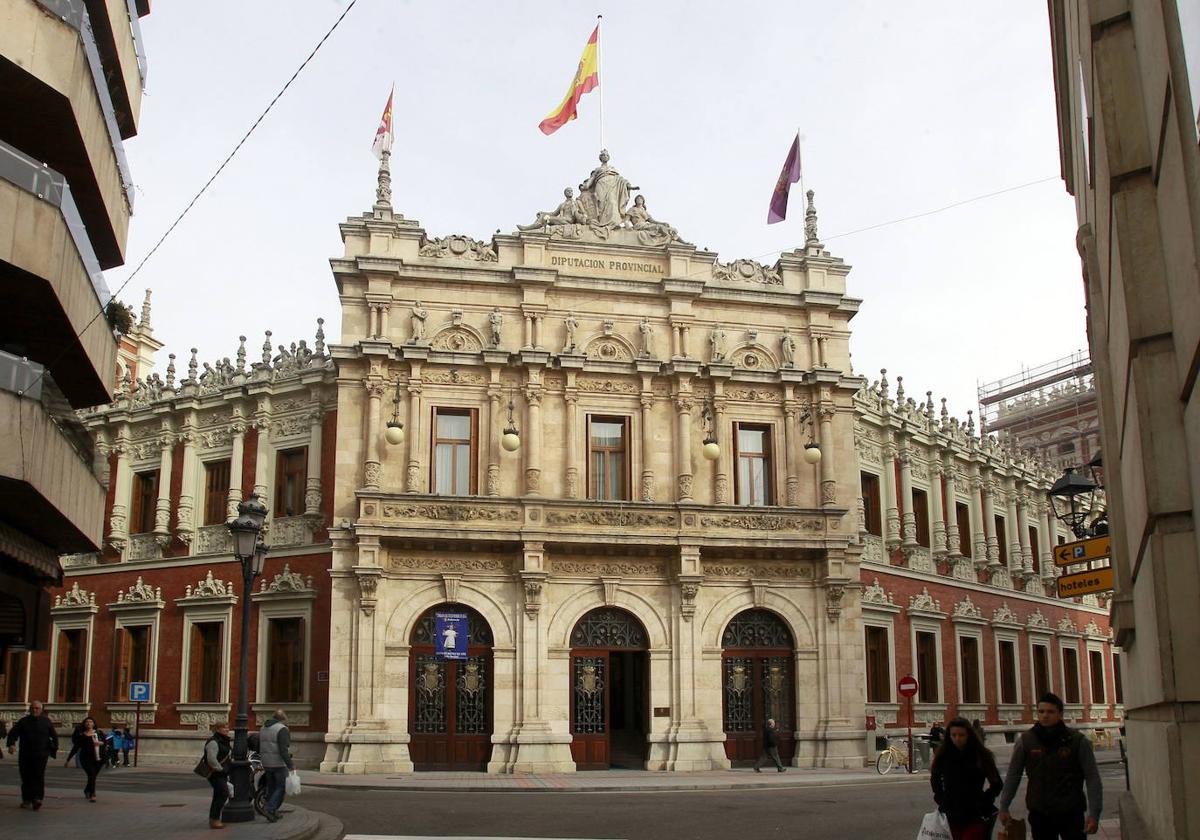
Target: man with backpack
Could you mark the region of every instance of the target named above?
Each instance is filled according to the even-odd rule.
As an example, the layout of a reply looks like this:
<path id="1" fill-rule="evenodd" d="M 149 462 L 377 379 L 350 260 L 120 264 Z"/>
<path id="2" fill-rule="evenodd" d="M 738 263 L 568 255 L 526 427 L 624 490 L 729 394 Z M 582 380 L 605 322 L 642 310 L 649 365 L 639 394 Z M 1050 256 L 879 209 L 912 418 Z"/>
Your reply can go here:
<path id="1" fill-rule="evenodd" d="M 294 770 L 294 765 L 290 749 L 290 732 L 286 724 L 287 716 L 283 709 L 277 709 L 271 719 L 267 720 L 258 734 L 259 746 L 258 750 L 267 781 L 268 794 L 265 806 L 265 815 L 269 821 L 274 822 L 280 818 L 279 809 L 283 803 L 286 792 L 286 785 L 289 771 Z"/>

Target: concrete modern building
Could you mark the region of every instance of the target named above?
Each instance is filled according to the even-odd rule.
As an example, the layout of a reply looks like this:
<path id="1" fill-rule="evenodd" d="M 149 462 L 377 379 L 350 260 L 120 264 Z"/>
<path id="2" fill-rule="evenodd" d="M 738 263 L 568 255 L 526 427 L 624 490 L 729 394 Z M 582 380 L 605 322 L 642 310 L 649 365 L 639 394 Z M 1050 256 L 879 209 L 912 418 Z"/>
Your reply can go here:
<path id="1" fill-rule="evenodd" d="M 1124 837 L 1162 839 L 1200 837 L 1200 665 L 1193 654 L 1200 637 L 1200 545 L 1195 521 L 1200 492 L 1200 403 L 1195 386 L 1200 365 L 1200 156 L 1196 121 L 1200 100 L 1200 12 L 1195 3 L 1133 0 L 1106 4 L 1053 0 L 1049 3 L 1063 179 L 1068 192 L 1075 197 L 1080 226 L 1077 237 L 1085 284 L 1090 346 L 1100 403 L 1106 483 L 1117 585 L 1112 612 L 1116 638 L 1125 652 L 1127 734 L 1132 792 L 1120 802 Z"/>
<path id="2" fill-rule="evenodd" d="M 135 134 L 145 72 L 144 53 L 138 35 L 138 17 L 149 12 L 148 2 L 5 0 L 0 6 L 0 136 L 0 434 L 7 443 L 0 449 L 0 701 L 16 695 L 25 677 L 13 650 L 45 648 L 50 617 L 47 587 L 62 580 L 58 554 L 99 549 L 105 490 L 91 471 L 88 438 L 73 428 L 72 410 L 109 402 L 117 344 L 102 311 L 109 298 L 101 270 L 122 264 L 132 202 L 132 182 L 124 156 L 123 140 Z"/>

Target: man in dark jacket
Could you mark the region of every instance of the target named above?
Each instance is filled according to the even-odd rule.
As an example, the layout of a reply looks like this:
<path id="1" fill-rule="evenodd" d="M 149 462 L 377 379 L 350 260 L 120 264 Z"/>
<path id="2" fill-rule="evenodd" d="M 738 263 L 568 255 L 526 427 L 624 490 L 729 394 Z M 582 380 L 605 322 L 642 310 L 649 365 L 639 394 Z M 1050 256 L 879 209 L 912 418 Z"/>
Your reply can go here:
<path id="1" fill-rule="evenodd" d="M 768 719 L 763 732 L 763 751 L 754 767 L 755 772 L 761 773 L 761 767 L 769 757 L 775 763 L 778 772 L 784 772 L 786 768 L 782 764 L 778 749 L 778 730 L 774 719 Z"/>
<path id="2" fill-rule="evenodd" d="M 1006 826 L 1010 819 L 1008 808 L 1018 789 L 1023 771 L 1028 775 L 1026 798 L 1032 840 L 1083 840 L 1085 834 L 1096 833 L 1102 806 L 1102 784 L 1090 742 L 1079 731 L 1068 728 L 1062 720 L 1063 701 L 1052 693 L 1047 693 L 1039 701 L 1037 707 L 1038 723 L 1019 738 L 1014 746 L 1004 787 L 999 800 L 999 818 Z"/>
<path id="3" fill-rule="evenodd" d="M 41 808 L 44 797 L 45 770 L 49 758 L 56 757 L 58 748 L 57 734 L 49 717 L 45 715 L 42 701 L 33 701 L 30 705 L 29 714 L 16 722 L 10 731 L 6 740 L 9 752 L 14 752 L 14 746 L 19 744 L 18 764 L 21 780 L 21 808 L 37 810 Z"/>
<path id="4" fill-rule="evenodd" d="M 266 721 L 259 733 L 259 754 L 267 780 L 268 796 L 265 806 L 265 815 L 269 821 L 274 822 L 280 818 L 278 811 L 282 804 L 286 793 L 286 783 L 289 771 L 294 770 L 294 765 L 290 750 L 290 733 L 286 723 L 286 713 L 279 708 L 272 718 Z"/>

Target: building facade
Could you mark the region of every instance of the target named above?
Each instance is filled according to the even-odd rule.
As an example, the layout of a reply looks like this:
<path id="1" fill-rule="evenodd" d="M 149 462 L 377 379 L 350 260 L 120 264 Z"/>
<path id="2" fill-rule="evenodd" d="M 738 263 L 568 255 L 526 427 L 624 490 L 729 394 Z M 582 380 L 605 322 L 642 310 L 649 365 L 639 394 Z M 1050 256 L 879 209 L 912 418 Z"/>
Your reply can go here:
<path id="1" fill-rule="evenodd" d="M 132 200 L 132 182 L 124 157 L 123 140 L 135 134 L 146 65 L 138 34 L 138 17 L 149 12 L 149 3 L 15 0 L 5 3 L 0 41 L 0 112 L 7 116 L 0 124 L 0 431 L 7 443 L 0 453 L 0 699 L 19 693 L 21 651 L 45 648 L 50 618 L 48 588 L 62 580 L 58 554 L 99 548 L 105 491 L 88 467 L 87 436 L 72 425 L 72 410 L 109 401 L 109 375 L 115 363 L 116 343 L 102 312 L 109 296 L 101 270 L 122 264 Z"/>
<path id="2" fill-rule="evenodd" d="M 1095 367 L 1117 588 L 1112 611 L 1116 637 L 1127 654 L 1129 691 L 1126 704 L 1131 793 L 1121 800 L 1122 836 L 1159 839 L 1200 836 L 1200 665 L 1189 654 L 1200 635 L 1200 544 L 1195 520 L 1200 491 L 1200 401 L 1195 390 L 1200 356 L 1200 155 L 1197 120 L 1200 97 L 1200 13 L 1195 3 L 1130 1 L 1108 4 L 1053 0 L 1049 4 L 1063 180 L 1076 203 L 1091 355 Z"/>

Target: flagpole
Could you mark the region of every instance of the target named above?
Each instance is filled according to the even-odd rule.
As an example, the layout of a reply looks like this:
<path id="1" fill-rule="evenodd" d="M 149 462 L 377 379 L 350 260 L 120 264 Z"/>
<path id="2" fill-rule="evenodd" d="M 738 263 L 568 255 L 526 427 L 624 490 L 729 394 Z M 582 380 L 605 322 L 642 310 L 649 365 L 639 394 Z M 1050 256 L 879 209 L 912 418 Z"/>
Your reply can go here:
<path id="1" fill-rule="evenodd" d="M 602 49 L 603 40 L 601 36 L 602 14 L 597 14 L 597 72 L 599 84 L 599 124 L 600 140 L 601 150 L 605 149 L 604 126 L 604 92 L 605 82 L 603 74 Z"/>
<path id="2" fill-rule="evenodd" d="M 800 174 L 800 183 L 802 200 L 805 200 L 806 193 L 804 183 L 802 155 L 802 145 L 803 135 L 798 127 L 797 134 L 797 152 Z"/>

